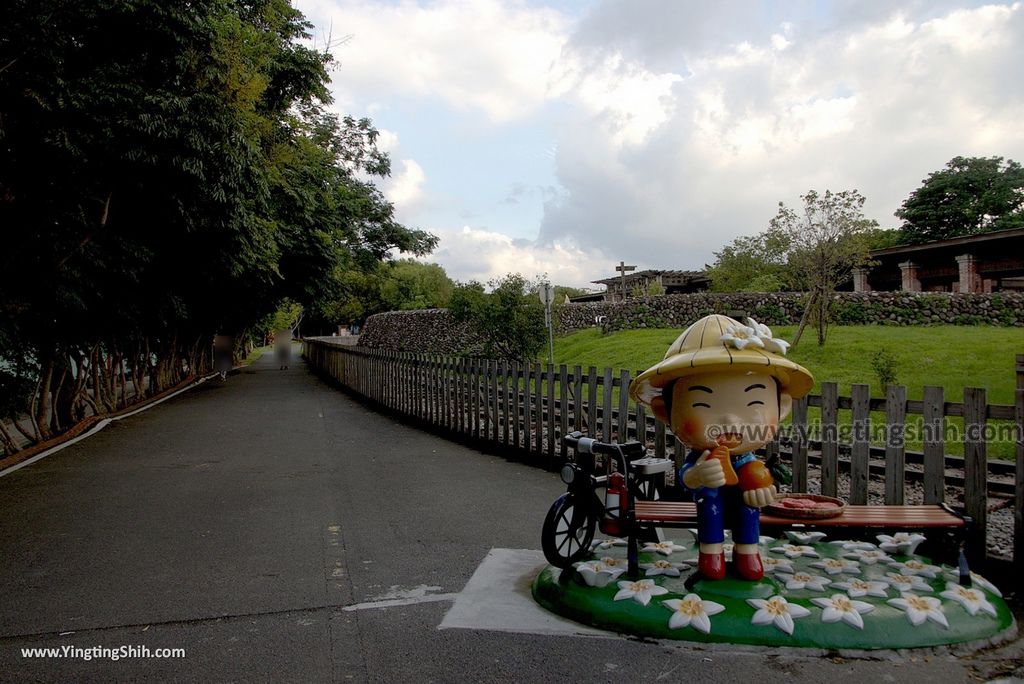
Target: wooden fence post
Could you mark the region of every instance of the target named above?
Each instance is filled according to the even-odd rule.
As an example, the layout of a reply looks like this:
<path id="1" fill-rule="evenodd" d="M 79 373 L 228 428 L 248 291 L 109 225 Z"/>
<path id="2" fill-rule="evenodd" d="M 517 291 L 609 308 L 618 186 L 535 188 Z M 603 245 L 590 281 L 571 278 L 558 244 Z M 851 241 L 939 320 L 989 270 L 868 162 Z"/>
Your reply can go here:
<path id="1" fill-rule="evenodd" d="M 628 389 L 630 382 L 630 372 L 627 370 L 621 370 L 619 378 L 619 393 L 617 431 L 618 432 L 617 441 L 621 443 L 628 441 L 628 436 L 629 400 Z"/>
<path id="2" fill-rule="evenodd" d="M 807 418 L 808 398 L 805 396 L 793 402 L 791 427 L 792 431 L 791 445 L 792 453 L 792 478 L 791 491 L 806 494 L 808 486 L 808 431 Z"/>
<path id="3" fill-rule="evenodd" d="M 598 372 L 596 367 L 590 366 L 588 370 L 587 417 L 587 436 L 594 438 L 598 438 L 598 406 L 600 402 L 598 396 Z"/>
<path id="4" fill-rule="evenodd" d="M 821 399 L 821 495 L 836 497 L 838 490 L 838 436 L 837 432 L 838 402 L 838 388 L 836 382 L 822 382 L 821 387 L 822 394 Z"/>
<path id="5" fill-rule="evenodd" d="M 613 411 L 612 402 L 612 396 L 614 384 L 613 373 L 611 368 L 605 367 L 603 377 L 603 397 L 601 417 L 601 438 L 605 443 L 612 441 L 612 415 Z"/>
<path id="6" fill-rule="evenodd" d="M 925 504 L 940 504 L 944 502 L 945 494 L 945 442 L 944 429 L 945 425 L 944 410 L 945 404 L 943 387 L 925 386 L 923 394 L 923 417 L 922 421 L 923 437 L 923 500 Z"/>
<path id="7" fill-rule="evenodd" d="M 533 366 L 535 388 L 534 399 L 534 424 L 533 426 L 536 431 L 534 435 L 535 443 L 535 449 L 538 454 L 543 454 L 543 429 L 544 425 L 543 406 L 543 370 L 541 364 L 537 363 Z"/>
<path id="8" fill-rule="evenodd" d="M 564 363 L 559 366 L 558 376 L 560 409 L 559 416 L 559 425 L 560 429 L 559 438 L 559 446 L 558 453 L 563 460 L 568 457 L 568 451 L 563 438 L 568 434 L 569 418 L 569 407 L 567 367 Z"/>
<path id="9" fill-rule="evenodd" d="M 531 364 L 527 362 L 522 363 L 523 383 L 523 408 L 522 415 L 523 447 L 526 452 L 532 452 L 532 414 L 533 410 L 531 374 L 532 372 Z"/>
<path id="10" fill-rule="evenodd" d="M 547 456 L 554 459 L 555 453 L 556 425 L 555 398 L 555 386 L 556 384 L 554 367 L 551 363 L 546 366 L 547 380 L 546 396 L 547 402 L 547 438 L 546 442 L 547 450 Z"/>
<path id="11" fill-rule="evenodd" d="M 521 406 L 519 384 L 519 379 L 521 372 L 519 361 L 513 361 L 511 382 L 512 388 L 512 409 L 511 413 L 512 427 L 512 442 L 516 449 L 521 448 L 520 432 Z"/>
<path id="12" fill-rule="evenodd" d="M 1014 509 L 1014 551 L 1013 562 L 1018 571 L 1024 567 L 1024 354 L 1016 354 L 1015 422 L 1016 440 L 1015 498 Z"/>
<path id="13" fill-rule="evenodd" d="M 852 415 L 852 437 L 849 503 L 857 505 L 867 504 L 868 498 L 869 464 L 870 442 L 870 421 L 869 406 L 870 394 L 868 384 L 853 384 L 851 389 Z"/>
<path id="14" fill-rule="evenodd" d="M 885 482 L 885 504 L 890 505 L 903 505 L 905 496 L 905 431 L 906 409 L 906 390 L 905 386 L 889 385 L 887 389 L 886 414 L 886 459 Z"/>
<path id="15" fill-rule="evenodd" d="M 976 538 L 974 543 L 968 546 L 972 556 L 971 560 L 982 561 L 986 555 L 987 507 L 987 455 L 984 431 L 987 415 L 987 394 L 985 388 L 964 388 L 963 416 L 964 428 L 964 501 L 965 513 L 973 518 L 973 534 Z"/>

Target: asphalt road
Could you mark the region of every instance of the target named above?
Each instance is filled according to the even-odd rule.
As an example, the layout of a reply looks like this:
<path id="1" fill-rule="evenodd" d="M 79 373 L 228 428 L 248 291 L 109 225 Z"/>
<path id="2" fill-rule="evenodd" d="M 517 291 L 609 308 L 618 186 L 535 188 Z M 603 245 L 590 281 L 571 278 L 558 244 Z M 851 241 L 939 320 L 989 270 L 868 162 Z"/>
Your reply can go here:
<path id="1" fill-rule="evenodd" d="M 537 549 L 543 514 L 562 487 L 556 475 L 455 444 L 377 413 L 315 378 L 300 362 L 281 372 L 269 357 L 223 382 L 213 380 L 0 480 L 0 681 L 178 680 L 183 681 L 515 681 L 807 681 L 950 682 L 986 679 L 1019 666 L 1020 644 L 966 658 L 939 655 L 856 660 L 754 650 L 712 649 L 625 639 L 543 635 L 472 629 L 437 629 L 452 603 L 491 548 Z M 185 658 L 26 658 L 22 648 L 184 648 Z M 412 598 L 405 605 L 373 604 L 395 598 Z"/>

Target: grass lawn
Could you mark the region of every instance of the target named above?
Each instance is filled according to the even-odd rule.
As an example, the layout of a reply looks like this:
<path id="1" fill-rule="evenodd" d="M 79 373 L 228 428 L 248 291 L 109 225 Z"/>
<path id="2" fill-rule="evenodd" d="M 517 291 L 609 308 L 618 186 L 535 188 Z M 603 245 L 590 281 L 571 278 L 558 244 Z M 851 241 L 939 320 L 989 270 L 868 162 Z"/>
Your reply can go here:
<path id="1" fill-rule="evenodd" d="M 961 401 L 964 386 L 987 388 L 989 403 L 1013 404 L 1015 377 L 1014 370 L 1015 354 L 1024 353 L 1024 329 L 975 326 L 902 327 L 880 326 L 833 326 L 825 347 L 818 347 L 814 330 L 807 330 L 798 347 L 790 350 L 788 357 L 811 370 L 816 382 L 813 393 L 820 394 L 820 381 L 838 381 L 840 395 L 849 396 L 852 383 L 872 384 L 872 395 L 883 396 L 871 364 L 873 353 L 886 348 L 895 358 L 897 384 L 907 385 L 910 399 L 921 399 L 925 384 L 945 387 L 947 401 Z M 674 329 L 648 329 L 624 331 L 602 335 L 597 329 L 588 329 L 557 338 L 555 342 L 555 363 L 641 371 L 660 361 L 669 346 L 682 331 Z M 780 326 L 772 329 L 776 337 L 791 341 L 796 326 Z"/>
<path id="2" fill-rule="evenodd" d="M 878 349 L 887 349 L 895 359 L 896 384 L 906 385 L 909 399 L 922 399 L 924 385 L 944 386 L 946 401 L 962 402 L 964 386 L 986 388 L 989 404 L 1013 404 L 1016 381 L 1014 367 L 1016 354 L 1024 352 L 1024 329 L 981 326 L 892 327 L 888 326 L 833 326 L 825 347 L 818 347 L 814 330 L 806 330 L 799 347 L 790 350 L 788 357 L 810 369 L 816 381 L 812 394 L 820 394 L 820 381 L 837 381 L 841 396 L 850 396 L 851 384 L 860 383 L 870 384 L 873 396 L 885 396 L 872 365 L 872 357 Z M 624 331 L 602 335 L 597 329 L 587 329 L 555 339 L 556 364 L 604 367 L 639 371 L 656 364 L 681 331 L 674 329 L 645 329 Z M 990 457 L 1013 458 L 1013 442 L 990 443 Z M 792 340 L 796 326 L 780 326 L 772 329 L 777 338 Z M 947 442 L 947 454 L 962 454 L 962 443 Z M 921 443 L 908 438 L 907 449 L 920 450 Z M 840 412 L 840 424 L 850 423 L 849 410 Z M 808 418 L 812 424 L 818 420 L 818 410 L 811 408 Z M 884 425 L 884 414 L 872 414 L 872 420 Z M 920 416 L 908 416 L 909 423 L 920 423 Z M 950 418 L 950 422 L 961 425 L 962 419 Z"/>

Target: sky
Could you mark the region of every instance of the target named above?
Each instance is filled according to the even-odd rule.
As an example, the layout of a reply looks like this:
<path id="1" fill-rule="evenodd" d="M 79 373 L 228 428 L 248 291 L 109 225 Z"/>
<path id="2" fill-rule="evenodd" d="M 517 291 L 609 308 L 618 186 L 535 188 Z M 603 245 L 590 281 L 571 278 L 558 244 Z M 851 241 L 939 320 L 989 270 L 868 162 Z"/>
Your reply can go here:
<path id="1" fill-rule="evenodd" d="M 486 281 L 513 272 L 578 287 L 612 276 L 620 260 L 642 269 L 701 269 L 733 238 L 765 231 L 780 202 L 796 207 L 807 190 L 858 190 L 866 197 L 865 216 L 888 228 L 900 225 L 893 213 L 924 179 L 956 156 L 1000 156 L 1024 162 L 1024 4 L 937 0 L 789 0 L 785 1 L 595 0 L 541 2 L 490 0 L 296 0 L 293 4 L 315 25 L 314 45 L 329 48 L 338 62 L 331 74 L 337 112 L 372 119 L 392 160 L 392 175 L 378 183 L 403 224 L 437 234 L 441 244 L 426 260 L 442 265 L 453 279 Z"/>

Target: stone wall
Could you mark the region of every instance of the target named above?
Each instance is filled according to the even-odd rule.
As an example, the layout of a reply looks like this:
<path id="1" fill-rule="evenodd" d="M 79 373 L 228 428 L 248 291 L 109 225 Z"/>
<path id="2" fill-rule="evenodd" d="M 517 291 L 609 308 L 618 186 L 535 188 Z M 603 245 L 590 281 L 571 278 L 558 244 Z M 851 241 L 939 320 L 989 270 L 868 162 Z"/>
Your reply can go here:
<path id="1" fill-rule="evenodd" d="M 800 320 L 805 295 L 801 293 L 697 293 L 644 298 L 615 303 L 607 302 L 570 304 L 556 307 L 558 330 L 563 333 L 594 326 L 599 317 L 604 328 L 610 330 L 661 327 L 681 329 L 701 317 L 714 313 L 750 316 L 767 325 L 796 325 Z M 972 294 L 890 292 L 852 293 L 835 293 L 832 305 L 834 323 L 839 325 L 880 324 L 894 325 L 989 324 L 1005 326 L 1024 326 L 1024 293 Z M 393 312 L 370 316 L 364 327 L 359 344 L 368 347 L 441 354 L 480 353 L 480 337 L 469 326 L 456 324 L 445 309 Z"/>
<path id="2" fill-rule="evenodd" d="M 595 325 L 596 317 L 605 316 L 605 328 L 612 330 L 657 327 L 681 328 L 702 317 L 714 313 L 750 316 L 767 325 L 790 325 L 799 323 L 806 295 L 802 293 L 698 293 L 647 298 L 615 303 L 605 302 L 573 304 L 562 308 L 559 329 L 565 332 Z M 832 309 L 834 323 L 840 325 L 875 324 L 909 325 L 950 324 L 989 324 L 1007 326 L 1024 326 L 1024 293 L 976 294 L 887 292 L 852 293 L 844 292 L 833 295 Z"/>
<path id="3" fill-rule="evenodd" d="M 479 335 L 467 324 L 457 324 L 446 309 L 423 309 L 425 310 L 388 312 L 370 316 L 366 321 L 360 335 L 360 346 L 391 350 L 433 354 L 456 354 L 464 352 L 479 353 L 482 346 Z"/>

